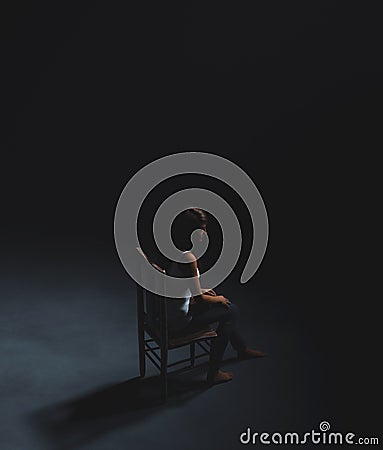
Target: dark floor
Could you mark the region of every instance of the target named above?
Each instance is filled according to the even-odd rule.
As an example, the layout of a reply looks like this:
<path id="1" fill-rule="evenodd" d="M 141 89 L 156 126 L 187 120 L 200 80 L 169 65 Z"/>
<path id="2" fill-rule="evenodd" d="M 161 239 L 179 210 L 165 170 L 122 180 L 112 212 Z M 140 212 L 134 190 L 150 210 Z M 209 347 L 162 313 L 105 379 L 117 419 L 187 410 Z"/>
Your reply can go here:
<path id="1" fill-rule="evenodd" d="M 305 432 L 317 428 L 321 420 L 327 420 L 337 429 L 356 423 L 362 411 L 340 415 L 339 403 L 330 380 L 335 379 L 329 362 L 325 363 L 315 332 L 291 312 L 282 286 L 254 282 L 249 286 L 224 286 L 226 295 L 241 307 L 241 327 L 250 345 L 268 352 L 267 358 L 237 362 L 232 349 L 228 349 L 224 367 L 233 371 L 235 376 L 232 382 L 207 389 L 204 384 L 206 365 L 188 372 L 170 377 L 170 397 L 166 406 L 159 402 L 159 386 L 156 371 L 149 365 L 147 378 L 139 380 L 136 329 L 134 285 L 122 271 L 113 276 L 90 261 L 88 265 L 82 264 L 31 265 L 28 272 L 24 271 L 30 261 L 9 261 L 2 282 L 1 323 L 1 450 L 66 449 L 107 449 L 196 448 L 201 449 L 240 448 L 239 435 L 249 427 L 254 431 L 282 432 L 287 431 Z M 18 263 L 21 273 L 16 284 L 9 275 Z M 183 350 L 177 350 L 172 357 L 180 357 Z"/>
<path id="2" fill-rule="evenodd" d="M 313 410 L 312 403 L 318 401 L 317 388 L 319 380 L 302 370 L 302 347 L 297 336 L 279 314 L 265 318 L 270 294 L 259 293 L 260 312 L 257 318 L 243 316 L 242 325 L 248 341 L 271 354 L 262 360 L 238 362 L 229 358 L 234 355 L 228 350 L 226 366 L 234 371 L 235 379 L 230 383 L 209 389 L 204 386 L 205 367 L 170 378 L 170 398 L 166 406 L 159 403 L 158 381 L 155 370 L 149 365 L 148 376 L 145 380 L 138 379 L 137 349 L 134 288 L 128 278 L 124 280 L 126 291 L 103 288 L 103 282 L 97 277 L 93 280 L 85 275 L 83 282 L 66 281 L 53 269 L 44 268 L 44 279 L 40 270 L 32 272 L 16 287 L 9 281 L 3 280 L 1 326 L 2 384 L 1 450 L 56 448 L 125 449 L 133 445 L 135 449 L 156 447 L 179 448 L 192 448 L 197 438 L 200 448 L 218 448 L 230 442 L 231 447 L 238 445 L 238 435 L 248 426 L 265 429 L 290 425 L 313 426 L 321 418 L 319 406 Z M 286 406 L 294 403 L 294 419 Z M 302 395 L 296 397 L 298 389 Z"/>

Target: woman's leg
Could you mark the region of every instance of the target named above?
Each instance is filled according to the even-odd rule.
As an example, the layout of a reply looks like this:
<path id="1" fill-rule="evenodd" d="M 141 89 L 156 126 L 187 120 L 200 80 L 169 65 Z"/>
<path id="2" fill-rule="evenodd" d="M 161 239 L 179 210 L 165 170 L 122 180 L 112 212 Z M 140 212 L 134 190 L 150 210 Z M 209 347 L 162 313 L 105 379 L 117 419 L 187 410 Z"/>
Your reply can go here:
<path id="1" fill-rule="evenodd" d="M 242 335 L 239 331 L 238 327 L 236 322 L 235 322 L 230 338 L 230 342 L 233 348 L 237 351 L 238 357 L 239 359 L 256 358 L 261 357 L 267 355 L 261 351 L 248 348 Z M 233 304 L 229 305 L 237 310 L 237 315 L 238 317 L 239 310 L 237 306 Z"/>
<path id="2" fill-rule="evenodd" d="M 210 362 L 209 371 L 210 375 L 218 370 L 222 361 L 223 356 L 229 340 L 234 348 L 239 352 L 243 351 L 246 347 L 243 339 L 236 327 L 239 310 L 237 306 L 233 304 L 226 306 L 219 304 L 198 304 L 192 306 L 190 312 L 192 316 L 192 321 L 190 325 L 197 328 L 206 325 L 218 322 L 217 333 L 218 336 L 212 340 L 210 356 Z"/>
<path id="3" fill-rule="evenodd" d="M 245 340 L 244 339 L 238 328 L 237 322 L 239 314 L 239 309 L 237 305 L 232 303 L 230 306 L 231 309 L 236 311 L 235 312 L 236 319 L 233 324 L 232 331 L 229 339 L 231 346 L 232 344 L 233 349 L 240 353 L 241 352 L 243 352 L 246 348 Z"/>

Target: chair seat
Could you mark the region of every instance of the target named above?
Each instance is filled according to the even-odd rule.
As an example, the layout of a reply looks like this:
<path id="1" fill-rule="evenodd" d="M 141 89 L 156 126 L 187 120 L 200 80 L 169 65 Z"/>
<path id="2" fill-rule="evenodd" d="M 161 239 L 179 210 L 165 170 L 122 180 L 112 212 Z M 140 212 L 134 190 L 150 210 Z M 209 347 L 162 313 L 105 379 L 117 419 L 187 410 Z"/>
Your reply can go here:
<path id="1" fill-rule="evenodd" d="M 187 334 L 177 335 L 173 336 L 169 336 L 168 341 L 168 348 L 171 349 L 182 346 L 201 340 L 213 338 L 217 337 L 217 334 L 215 330 L 211 328 L 206 328 L 202 329 L 196 330 Z M 145 330 L 154 341 L 160 346 L 160 333 L 158 327 L 150 327 L 146 324 Z"/>
<path id="2" fill-rule="evenodd" d="M 208 329 L 202 329 L 186 335 L 178 336 L 169 338 L 168 344 L 169 348 L 173 348 L 182 346 L 197 341 L 217 337 L 217 332 L 213 329 Z"/>

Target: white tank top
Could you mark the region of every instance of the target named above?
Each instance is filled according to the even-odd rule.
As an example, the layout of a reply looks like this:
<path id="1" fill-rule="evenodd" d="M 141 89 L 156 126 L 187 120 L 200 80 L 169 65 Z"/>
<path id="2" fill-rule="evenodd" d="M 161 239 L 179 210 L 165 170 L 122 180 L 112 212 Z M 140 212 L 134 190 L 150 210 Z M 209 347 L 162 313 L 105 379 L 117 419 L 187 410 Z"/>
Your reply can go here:
<path id="1" fill-rule="evenodd" d="M 188 315 L 191 295 L 190 288 L 179 294 L 183 296 L 180 298 L 169 298 L 167 301 L 167 312 L 168 324 L 169 330 L 174 331 L 180 330 L 186 326 L 191 320 L 191 316 Z M 172 263 L 167 271 L 168 275 L 176 277 L 183 278 L 184 274 L 181 272 L 180 267 L 178 263 Z M 198 268 L 197 269 L 198 277 L 200 276 Z M 189 252 L 187 251 L 182 253 L 185 254 Z"/>

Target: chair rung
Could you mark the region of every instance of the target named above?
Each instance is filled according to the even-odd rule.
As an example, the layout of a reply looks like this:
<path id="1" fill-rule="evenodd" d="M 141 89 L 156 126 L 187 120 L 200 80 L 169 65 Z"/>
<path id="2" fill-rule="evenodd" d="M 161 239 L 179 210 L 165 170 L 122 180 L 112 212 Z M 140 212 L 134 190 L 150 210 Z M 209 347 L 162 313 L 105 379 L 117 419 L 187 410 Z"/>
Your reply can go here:
<path id="1" fill-rule="evenodd" d="M 145 349 L 145 354 L 149 354 L 150 353 L 154 355 L 158 361 L 159 362 L 161 363 L 161 359 L 159 355 L 155 352 L 155 350 L 149 347 L 147 348 L 149 349 Z"/>
<path id="2" fill-rule="evenodd" d="M 172 363 L 167 365 L 168 369 L 169 368 L 182 363 L 189 362 L 189 363 L 191 362 L 191 358 L 190 357 Z M 204 357 L 207 355 L 205 354 L 201 354 L 197 355 L 193 358 L 195 359 L 199 358 Z"/>
<path id="3" fill-rule="evenodd" d="M 200 347 L 201 348 L 203 349 L 205 353 L 210 353 L 210 349 L 205 347 L 201 342 L 197 342 Z"/>
<path id="4" fill-rule="evenodd" d="M 207 356 L 207 354 L 206 353 L 202 353 L 202 354 L 197 355 L 196 354 L 195 359 Z"/>
<path id="5" fill-rule="evenodd" d="M 149 342 L 145 342 L 146 347 L 152 350 L 155 350 L 161 348 L 157 346 L 158 347 L 152 347 L 152 346 L 147 343 Z"/>
<path id="6" fill-rule="evenodd" d="M 161 367 L 159 365 L 150 354 L 151 353 L 145 352 L 145 354 L 150 360 L 157 368 L 157 369 L 161 371 Z"/>
<path id="7" fill-rule="evenodd" d="M 160 346 L 154 347 L 150 347 L 147 343 L 146 341 L 145 343 L 147 348 L 150 348 L 152 350 L 159 350 L 160 348 Z"/>
<path id="8" fill-rule="evenodd" d="M 179 364 L 186 362 L 190 362 L 190 358 L 185 358 L 185 359 L 177 361 L 173 363 L 167 365 L 168 368 L 172 367 Z"/>

